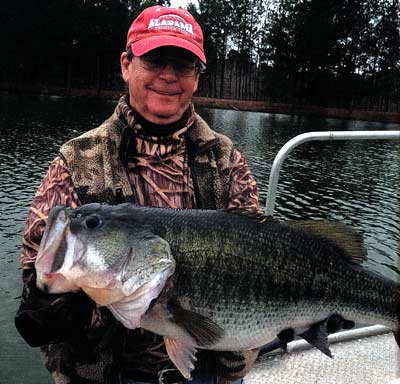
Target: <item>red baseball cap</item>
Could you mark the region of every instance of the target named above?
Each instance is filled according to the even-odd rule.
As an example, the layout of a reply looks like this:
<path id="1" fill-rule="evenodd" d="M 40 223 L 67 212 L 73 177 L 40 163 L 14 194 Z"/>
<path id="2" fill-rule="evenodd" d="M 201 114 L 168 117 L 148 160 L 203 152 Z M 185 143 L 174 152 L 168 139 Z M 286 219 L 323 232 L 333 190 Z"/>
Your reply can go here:
<path id="1" fill-rule="evenodd" d="M 140 56 L 154 49 L 165 46 L 174 46 L 186 49 L 193 53 L 204 63 L 206 62 L 203 46 L 203 34 L 201 28 L 190 13 L 186 10 L 181 8 L 174 8 L 158 6 L 154 6 L 145 9 L 133 22 L 128 32 L 127 39 L 127 49 L 130 45 L 133 55 Z"/>

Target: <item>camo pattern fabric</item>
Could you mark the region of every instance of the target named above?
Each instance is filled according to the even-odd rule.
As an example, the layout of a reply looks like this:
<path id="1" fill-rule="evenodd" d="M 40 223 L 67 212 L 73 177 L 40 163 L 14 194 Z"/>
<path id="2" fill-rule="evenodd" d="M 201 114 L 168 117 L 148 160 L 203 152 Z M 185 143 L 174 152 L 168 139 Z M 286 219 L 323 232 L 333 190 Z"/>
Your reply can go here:
<path id="1" fill-rule="evenodd" d="M 32 202 L 27 219 L 23 236 L 23 251 L 21 257 L 21 262 L 24 269 L 34 268 L 35 261 L 50 209 L 57 205 L 65 205 L 74 208 L 80 205 L 78 197 L 75 192 L 70 172 L 62 159 L 58 156 L 51 164 L 46 175 L 37 192 Z M 259 213 L 263 212 L 259 205 L 258 189 L 245 157 L 238 151 L 234 149 L 231 160 L 232 164 L 230 192 L 230 197 L 228 207 L 233 209 L 237 208 Z M 190 192 L 190 198 L 185 200 L 180 200 L 181 204 L 177 206 L 176 199 L 161 199 L 153 193 L 149 193 L 145 205 L 160 207 L 183 208 L 193 208 L 195 203 L 193 197 L 192 192 Z M 192 191 L 193 187 L 191 178 L 186 187 Z M 136 191 L 136 195 L 140 196 L 144 195 L 143 190 Z M 145 177 L 150 180 L 149 188 L 153 187 L 152 179 L 146 175 Z M 130 180 L 138 179 L 137 174 L 130 176 Z M 166 204 L 168 202 L 174 202 L 170 205 Z M 163 192 L 164 188 L 158 188 Z"/>
<path id="2" fill-rule="evenodd" d="M 126 99 L 122 97 L 116 109 L 123 115 L 128 125 L 132 137 L 127 164 L 130 182 L 134 190 L 136 204 L 144 206 L 175 208 L 193 208 L 195 204 L 195 197 L 193 183 L 188 165 L 188 158 L 185 134 L 194 121 L 194 110 L 192 105 L 187 112 L 189 116 L 179 129 L 166 136 L 159 136 L 149 135 L 136 120 L 132 110 L 129 106 Z"/>
<path id="3" fill-rule="evenodd" d="M 45 177 L 38 189 L 30 207 L 28 218 L 26 222 L 23 238 L 23 250 L 21 260 L 23 269 L 29 269 L 34 268 L 34 265 L 42 236 L 44 231 L 50 209 L 57 205 L 65 205 L 75 209 L 80 203 L 77 194 L 75 193 L 70 173 L 64 162 L 61 158 L 57 157 L 51 164 Z"/>
<path id="4" fill-rule="evenodd" d="M 193 183 L 185 154 L 186 148 L 185 142 L 178 139 L 180 145 L 168 146 L 153 140 L 146 142 L 143 138 L 137 141 L 137 153 L 143 155 L 136 162 L 128 162 L 129 174 L 129 179 L 134 190 L 137 204 L 155 207 L 178 208 L 195 208 L 196 204 L 194 196 Z M 78 196 L 75 191 L 70 171 L 62 159 L 58 156 L 53 161 L 31 204 L 23 236 L 23 249 L 21 260 L 24 269 L 33 268 L 50 209 L 57 205 L 66 205 L 74 209 L 80 204 Z M 235 209 L 244 209 L 251 212 L 262 213 L 259 203 L 258 190 L 256 182 L 251 172 L 245 157 L 236 149 L 232 153 L 231 162 L 232 166 L 231 170 L 228 208 Z M 159 159 L 158 165 L 155 160 Z"/>
<path id="5" fill-rule="evenodd" d="M 193 182 L 187 160 L 186 140 L 181 140 L 192 121 L 188 121 L 182 129 L 175 132 L 167 141 L 146 135 L 138 124 L 135 128 L 137 136 L 135 142 L 134 155 L 128 163 L 129 180 L 138 204 L 157 207 L 196 208 Z M 40 242 L 50 209 L 56 205 L 62 204 L 73 208 L 81 205 L 73 183 L 71 172 L 61 158 L 57 157 L 51 164 L 47 173 L 34 198 L 28 215 L 23 238 L 23 252 L 21 258 L 23 269 L 33 269 Z M 66 342 L 42 347 L 46 366 L 51 373 L 56 384 L 76 382 L 76 377 L 80 377 L 88 383 L 101 382 L 108 371 L 107 366 L 111 365 L 112 357 L 104 350 L 92 364 L 82 364 L 78 361 L 70 361 L 71 353 L 70 347 Z M 228 208 L 237 208 L 259 213 L 263 211 L 259 206 L 257 185 L 244 156 L 238 150 L 233 150 L 230 161 L 230 184 Z M 126 365 L 133 366 L 138 370 L 144 372 L 157 371 L 171 365 L 162 339 L 143 330 L 137 330 L 143 336 L 128 345 L 119 358 L 130 360 Z M 251 365 L 242 362 L 235 369 L 235 377 L 243 377 Z M 93 329 L 101 328 L 101 315 L 94 313 L 92 324 Z M 128 331 L 124 338 L 126 342 L 137 338 L 132 331 Z M 131 119 L 129 109 L 123 111 L 127 122 Z M 148 345 L 139 340 L 154 340 Z M 192 112 L 188 120 L 194 117 Z"/>

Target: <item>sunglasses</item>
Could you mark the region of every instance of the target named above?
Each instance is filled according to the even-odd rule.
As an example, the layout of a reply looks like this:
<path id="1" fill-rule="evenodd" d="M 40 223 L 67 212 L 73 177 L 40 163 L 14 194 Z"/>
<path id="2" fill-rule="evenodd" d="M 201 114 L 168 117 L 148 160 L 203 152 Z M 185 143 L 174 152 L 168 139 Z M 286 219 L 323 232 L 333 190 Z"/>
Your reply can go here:
<path id="1" fill-rule="evenodd" d="M 142 67 L 147 70 L 156 73 L 158 73 L 165 69 L 168 65 L 172 66 L 176 75 L 178 76 L 189 77 L 196 75 L 200 70 L 196 60 L 192 61 L 185 59 L 179 59 L 167 57 L 157 56 L 139 56 L 140 62 Z"/>

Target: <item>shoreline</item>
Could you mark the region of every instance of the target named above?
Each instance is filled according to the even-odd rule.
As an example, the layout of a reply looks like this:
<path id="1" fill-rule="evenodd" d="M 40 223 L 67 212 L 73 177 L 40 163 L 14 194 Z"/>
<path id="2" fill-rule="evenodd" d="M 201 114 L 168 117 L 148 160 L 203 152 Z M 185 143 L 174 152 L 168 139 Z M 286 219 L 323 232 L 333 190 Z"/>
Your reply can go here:
<path id="1" fill-rule="evenodd" d="M 232 99 L 214 99 L 202 97 L 194 97 L 193 101 L 196 106 L 203 107 L 235 110 L 240 111 L 259 112 L 275 114 L 304 115 L 302 116 L 318 116 L 328 118 L 332 118 L 350 120 L 358 120 L 391 123 L 396 123 L 400 124 L 400 112 L 385 112 L 361 110 L 353 110 L 338 108 L 314 106 L 300 105 L 295 105 L 276 103 L 271 103 L 260 101 L 230 100 Z"/>
<path id="2" fill-rule="evenodd" d="M 254 101 L 227 99 L 219 99 L 197 96 L 193 96 L 193 104 L 198 107 L 233 110 L 237 111 L 258 112 L 264 113 L 293 115 L 312 116 L 350 120 L 359 120 L 389 123 L 400 123 L 400 112 L 385 112 L 366 110 L 353 110 L 341 108 L 301 105 L 295 105 L 279 103 L 272 103 L 264 101 Z M 8 96 L 19 95 L 33 96 L 33 95 L 46 97 L 55 96 L 77 98 L 81 97 L 108 100 L 118 100 L 124 93 L 124 91 L 105 91 L 97 92 L 96 90 L 80 89 L 71 89 L 69 93 L 65 88 L 53 88 L 39 90 L 35 88 L 29 88 L 23 91 L 15 92 L 0 87 L 0 94 Z"/>

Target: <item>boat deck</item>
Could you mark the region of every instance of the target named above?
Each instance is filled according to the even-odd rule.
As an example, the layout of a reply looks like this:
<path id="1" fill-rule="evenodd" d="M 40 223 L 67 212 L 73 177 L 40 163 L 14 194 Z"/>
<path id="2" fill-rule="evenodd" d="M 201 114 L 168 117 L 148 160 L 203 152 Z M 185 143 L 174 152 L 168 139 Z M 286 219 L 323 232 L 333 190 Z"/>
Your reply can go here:
<path id="1" fill-rule="evenodd" d="M 320 383 L 327 384 L 400 384 L 400 352 L 392 334 L 378 329 L 378 332 L 372 332 L 372 335 L 366 336 L 361 332 L 359 336 L 350 330 L 351 340 L 346 339 L 346 332 L 342 332 L 341 336 L 331 339 L 334 335 L 330 336 L 331 349 L 334 359 L 329 358 L 314 348 L 309 348 L 308 344 L 303 341 L 295 341 L 289 344 L 286 352 L 271 353 L 260 357 L 254 368 L 246 378 L 246 384 L 306 384 Z"/>

